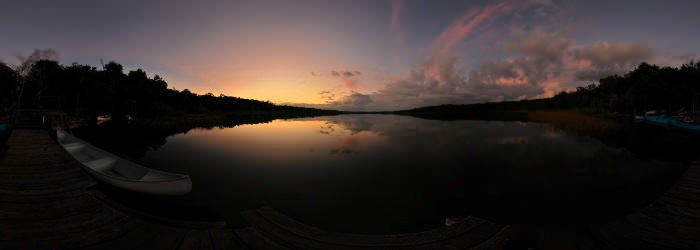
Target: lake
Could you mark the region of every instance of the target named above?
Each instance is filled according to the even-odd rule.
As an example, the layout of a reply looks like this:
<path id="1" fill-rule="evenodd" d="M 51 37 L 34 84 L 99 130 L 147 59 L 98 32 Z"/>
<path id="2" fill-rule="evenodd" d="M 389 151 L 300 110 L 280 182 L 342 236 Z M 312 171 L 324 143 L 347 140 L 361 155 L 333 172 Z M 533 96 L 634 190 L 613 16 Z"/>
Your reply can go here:
<path id="1" fill-rule="evenodd" d="M 179 197 L 159 197 L 140 195 L 102 187 L 109 194 L 124 203 L 150 212 L 173 217 L 223 219 L 235 226 L 243 223 L 238 215 L 242 211 L 270 206 L 290 217 L 310 225 L 334 231 L 375 234 L 416 232 L 443 226 L 446 217 L 471 215 L 506 224 L 551 225 L 575 225 L 608 221 L 641 208 L 655 199 L 677 180 L 689 163 L 699 156 L 696 136 L 641 124 L 627 124 L 621 129 L 593 135 L 563 130 L 548 124 L 518 121 L 429 120 L 397 115 L 340 115 L 334 116 L 280 120 L 263 123 L 230 127 L 196 128 L 168 136 L 138 153 L 117 152 L 140 164 L 156 169 L 190 175 L 193 183 L 192 193 Z"/>

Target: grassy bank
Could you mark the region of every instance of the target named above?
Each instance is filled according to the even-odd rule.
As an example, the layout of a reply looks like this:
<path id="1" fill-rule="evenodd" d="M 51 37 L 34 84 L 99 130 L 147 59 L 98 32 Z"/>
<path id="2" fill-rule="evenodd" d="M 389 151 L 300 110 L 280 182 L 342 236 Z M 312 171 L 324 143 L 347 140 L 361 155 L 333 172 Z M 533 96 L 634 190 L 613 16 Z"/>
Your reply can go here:
<path id="1" fill-rule="evenodd" d="M 613 115 L 572 110 L 531 110 L 527 111 L 521 111 L 527 115 L 530 121 L 548 123 L 563 129 L 587 133 L 598 133 L 605 132 L 622 128 L 623 123 Z"/>
<path id="2" fill-rule="evenodd" d="M 449 121 L 458 120 L 473 120 L 496 121 L 521 121 L 529 119 L 528 118 L 526 113 L 515 111 L 491 111 L 487 112 L 479 111 L 452 111 L 449 110 L 445 111 L 404 111 L 390 112 L 390 114 L 403 115 L 425 119 Z"/>

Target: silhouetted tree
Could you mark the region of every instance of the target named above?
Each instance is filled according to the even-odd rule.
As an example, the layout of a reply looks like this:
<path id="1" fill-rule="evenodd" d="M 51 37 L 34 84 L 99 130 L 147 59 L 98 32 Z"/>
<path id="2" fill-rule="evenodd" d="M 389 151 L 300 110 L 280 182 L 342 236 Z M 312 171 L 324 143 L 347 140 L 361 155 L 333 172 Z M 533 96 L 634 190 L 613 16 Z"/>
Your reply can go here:
<path id="1" fill-rule="evenodd" d="M 17 87 L 16 86 L 17 94 L 17 98 L 19 103 L 21 104 L 23 95 L 25 91 L 25 85 L 28 79 L 28 76 L 34 67 L 36 63 L 43 60 L 46 61 L 58 61 L 58 54 L 52 49 L 37 49 L 28 56 L 24 56 L 19 53 L 15 55 L 19 62 L 19 64 L 15 66 L 15 72 Z M 34 100 L 35 101 L 32 97 L 29 101 L 30 105 Z"/>
<path id="2" fill-rule="evenodd" d="M 36 50 L 28 57 L 17 55 L 20 63 L 13 69 L 0 62 L 0 106 L 4 109 L 12 108 L 22 96 L 28 97 L 22 102 L 34 105 L 42 104 L 35 101 L 39 98 L 50 96 L 60 101 L 52 108 L 59 107 L 71 115 L 88 118 L 88 124 L 96 124 L 96 117 L 100 114 L 111 114 L 114 123 L 124 123 L 126 113 L 139 118 L 187 113 L 256 111 L 269 112 L 317 112 L 321 110 L 284 106 L 278 106 L 271 103 L 223 95 L 215 96 L 210 93 L 199 95 L 186 89 L 181 92 L 173 89 L 169 89 L 166 81 L 158 75 L 149 79 L 145 70 L 139 69 L 124 74 L 124 69 L 121 64 L 111 61 L 98 70 L 91 66 L 74 63 L 65 67 L 58 63 L 55 51 L 48 49 L 44 50 Z"/>
<path id="3" fill-rule="evenodd" d="M 101 108 L 100 95 L 100 86 L 97 81 L 97 71 L 95 67 L 75 63 L 70 66 L 64 68 L 63 80 L 60 83 L 59 92 L 62 97 L 63 107 L 64 111 L 69 112 L 77 116 L 96 117 Z"/>
<path id="4" fill-rule="evenodd" d="M 10 108 L 15 101 L 16 95 L 15 91 L 16 89 L 16 78 L 14 70 L 4 63 L 0 61 L 0 107 L 1 107 Z M 4 110 L 0 108 L 0 112 Z"/>
<path id="5" fill-rule="evenodd" d="M 37 105 L 41 105 L 40 100 L 41 97 L 46 95 L 46 93 L 58 79 L 63 69 L 62 68 L 57 61 L 49 60 L 38 60 L 32 67 L 26 79 L 24 97 L 25 103 L 33 102 Z"/>

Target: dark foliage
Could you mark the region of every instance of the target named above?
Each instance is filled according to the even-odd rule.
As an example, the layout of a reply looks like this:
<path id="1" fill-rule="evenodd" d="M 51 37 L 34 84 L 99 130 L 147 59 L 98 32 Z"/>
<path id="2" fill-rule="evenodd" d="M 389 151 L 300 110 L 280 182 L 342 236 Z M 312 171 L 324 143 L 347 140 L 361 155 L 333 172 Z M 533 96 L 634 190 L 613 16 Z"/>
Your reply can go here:
<path id="1" fill-rule="evenodd" d="M 103 66 L 103 70 L 99 70 L 94 67 L 75 63 L 69 66 L 62 66 L 56 60 L 40 59 L 32 62 L 26 74 L 21 74 L 4 64 L 0 64 L 0 107 L 7 109 L 15 107 L 19 99 L 22 107 L 33 107 L 62 110 L 70 115 L 93 119 L 102 114 L 111 114 L 113 121 L 118 122 L 128 114 L 135 118 L 146 118 L 167 115 L 175 115 L 188 113 L 223 112 L 308 112 L 312 113 L 325 112 L 317 109 L 285 106 L 279 106 L 272 103 L 223 95 L 215 96 L 210 93 L 199 95 L 186 89 L 182 91 L 169 89 L 166 81 L 158 75 L 149 78 L 146 72 L 140 69 L 125 73 L 122 65 L 112 61 Z M 22 85 L 21 95 L 16 89 Z"/>
<path id="2" fill-rule="evenodd" d="M 3 109 L 11 107 L 15 101 L 16 95 L 16 90 L 15 92 L 16 84 L 16 75 L 13 69 L 0 61 L 0 113 L 2 113 Z"/>

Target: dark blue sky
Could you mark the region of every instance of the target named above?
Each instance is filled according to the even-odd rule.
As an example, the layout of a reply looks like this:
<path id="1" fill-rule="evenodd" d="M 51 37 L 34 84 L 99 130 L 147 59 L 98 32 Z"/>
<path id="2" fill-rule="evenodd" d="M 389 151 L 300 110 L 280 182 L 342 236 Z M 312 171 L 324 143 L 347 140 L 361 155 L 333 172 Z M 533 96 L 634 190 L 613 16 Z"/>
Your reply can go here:
<path id="1" fill-rule="evenodd" d="M 75 0 L 60 1 L 2 1 L 0 12 L 0 59 L 10 64 L 16 63 L 15 53 L 27 54 L 38 48 L 52 48 L 59 52 L 63 64 L 75 62 L 99 66 L 99 59 L 120 61 L 128 70 L 142 68 L 152 76 L 159 73 L 173 87 L 181 90 L 186 88 L 201 94 L 211 92 L 283 103 L 308 104 L 315 106 L 364 110 L 401 108 L 450 102 L 465 103 L 543 97 L 595 81 L 606 75 L 626 72 L 643 61 L 664 65 L 677 65 L 697 57 L 700 47 L 700 33 L 696 32 L 700 17 L 696 12 L 700 6 L 696 1 L 581 1 L 532 0 L 528 1 L 406 1 L 397 0 L 279 1 L 102 1 Z"/>

